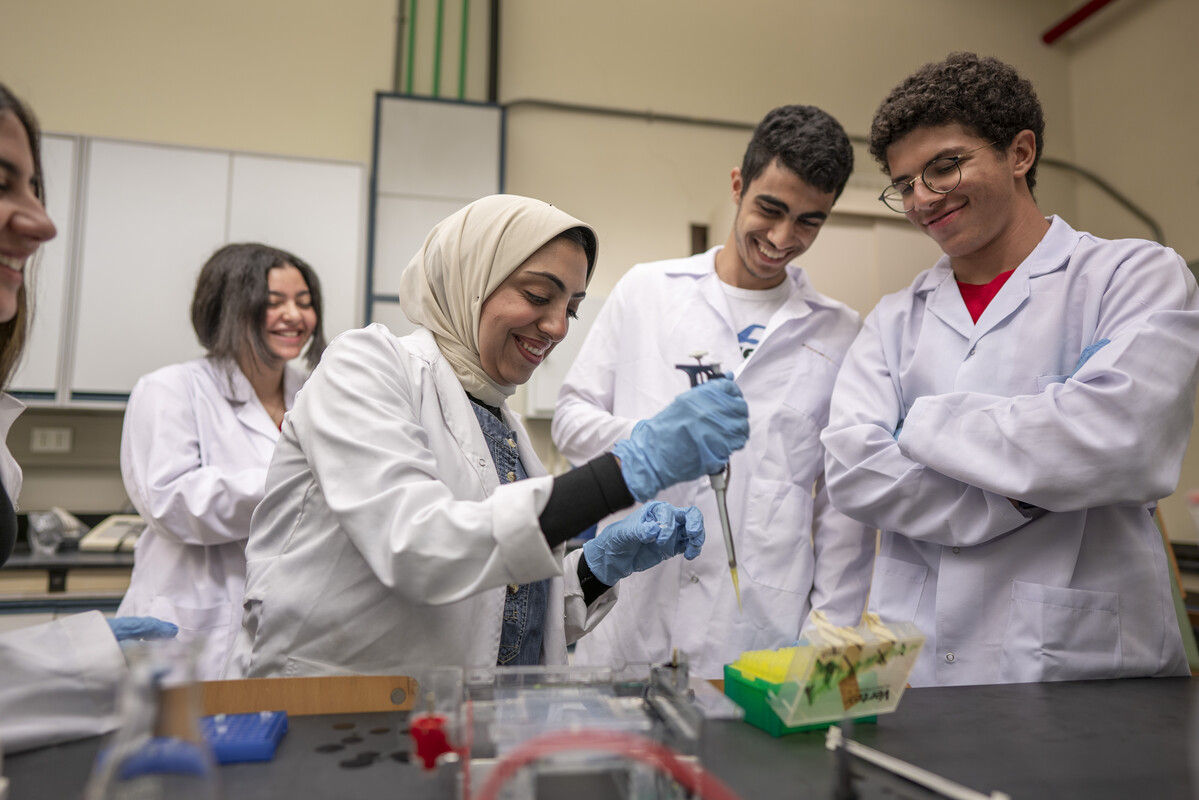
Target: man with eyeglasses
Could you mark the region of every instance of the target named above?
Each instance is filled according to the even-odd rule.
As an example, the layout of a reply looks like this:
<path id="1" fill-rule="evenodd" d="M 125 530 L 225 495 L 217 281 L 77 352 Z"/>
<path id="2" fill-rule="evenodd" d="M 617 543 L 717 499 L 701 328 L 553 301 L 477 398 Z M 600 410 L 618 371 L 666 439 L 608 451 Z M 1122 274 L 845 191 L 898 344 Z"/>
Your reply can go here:
<path id="1" fill-rule="evenodd" d="M 1174 491 L 1192 422 L 1199 354 L 1199 302 L 1195 281 L 1178 254 L 1160 244 L 1139 240 L 1105 241 L 1040 212 L 1033 194 L 1044 129 L 1041 107 L 1031 84 L 1007 64 L 965 52 L 919 69 L 891 92 L 874 117 L 869 147 L 892 181 L 879 198 L 940 244 L 944 256 L 903 291 L 884 298 L 868 317 L 839 374 L 823 440 L 831 498 L 840 511 L 882 530 L 870 604 L 885 620 L 912 621 L 928 636 L 911 685 L 996 683 L 1188 674 L 1162 541 L 1151 515 L 1159 499 Z"/>
<path id="2" fill-rule="evenodd" d="M 864 609 L 874 551 L 874 532 L 832 509 L 825 489 L 820 435 L 838 367 L 861 325 L 856 311 L 815 291 L 804 270 L 792 263 L 812 246 L 852 172 L 854 150 L 839 122 L 813 106 L 789 105 L 771 110 L 757 125 L 739 167 L 731 169 L 731 198 L 737 213 L 724 245 L 690 257 L 636 265 L 621 278 L 602 308 L 561 388 L 551 430 L 556 446 L 571 462 L 582 463 L 602 452 L 689 387 L 688 377 L 674 365 L 696 363 L 690 354 L 702 350 L 739 384 L 750 409 L 750 442 L 731 458 L 727 495 L 743 605 L 739 607 L 722 541 L 710 537 L 720 517 L 708 478 L 677 485 L 659 496 L 698 505 L 708 523 L 709 541 L 697 559 L 659 572 L 647 580 L 625 579 L 620 584 L 621 603 L 575 647 L 578 665 L 669 661 L 675 648 L 687 654 L 694 677 L 723 678 L 723 667 L 746 651 L 794 644 L 814 608 L 838 624 L 857 624 Z"/>

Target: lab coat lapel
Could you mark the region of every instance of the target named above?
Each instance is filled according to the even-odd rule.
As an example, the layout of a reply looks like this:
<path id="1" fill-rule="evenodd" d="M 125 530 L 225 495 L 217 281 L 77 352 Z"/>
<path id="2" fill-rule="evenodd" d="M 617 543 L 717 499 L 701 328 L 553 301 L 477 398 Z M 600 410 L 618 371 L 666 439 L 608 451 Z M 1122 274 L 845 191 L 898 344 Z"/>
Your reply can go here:
<path id="1" fill-rule="evenodd" d="M 948 259 L 944 257 L 924 279 L 925 286 L 921 289 L 928 292 L 927 303 L 928 311 L 964 338 L 969 339 L 975 334 L 975 326 L 956 283 L 952 270 L 948 265 Z"/>
<path id="2" fill-rule="evenodd" d="M 728 329 L 735 337 L 736 333 L 727 297 L 721 286 L 720 279 L 715 273 L 713 260 L 713 270 L 699 279 L 698 284 L 699 294 L 723 321 Z"/>
<path id="3" fill-rule="evenodd" d="M 220 388 L 233 409 L 238 420 L 245 428 L 262 434 L 272 441 L 277 441 L 279 431 L 258 399 L 250 383 L 236 364 L 216 363 L 208 360 L 208 367 L 213 373 L 216 384 Z"/>
<path id="4" fill-rule="evenodd" d="M 1017 268 L 983 312 L 975 326 L 973 339 L 978 339 L 990 331 L 1023 306 L 1030 293 L 1030 273 L 1026 267 Z"/>
<path id="5" fill-rule="evenodd" d="M 979 318 L 974 334 L 975 340 L 989 332 L 1021 308 L 1031 295 L 1034 280 L 1044 275 L 1055 272 L 1065 266 L 1077 241 L 1074 231 L 1056 217 L 1050 217 L 1051 228 L 1033 250 L 1017 268 Z"/>
<path id="6" fill-rule="evenodd" d="M 430 333 L 429 342 L 437 354 L 430 357 L 430 366 L 434 374 L 434 382 L 443 419 L 454 440 L 458 443 L 464 457 L 475 471 L 488 494 L 499 482 L 491 455 L 470 400 L 450 365 L 437 349 Z"/>

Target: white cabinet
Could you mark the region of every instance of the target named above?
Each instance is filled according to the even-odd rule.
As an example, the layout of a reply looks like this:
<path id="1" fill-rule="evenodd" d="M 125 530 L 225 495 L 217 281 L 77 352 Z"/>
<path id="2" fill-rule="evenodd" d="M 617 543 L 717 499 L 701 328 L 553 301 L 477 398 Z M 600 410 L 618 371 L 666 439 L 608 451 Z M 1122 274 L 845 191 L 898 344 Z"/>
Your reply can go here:
<path id="1" fill-rule="evenodd" d="M 233 155 L 228 238 L 230 242 L 259 242 L 291 252 L 309 264 L 320 277 L 324 310 L 323 328 L 329 340 L 342 331 L 362 325 L 362 252 L 365 188 L 362 166 L 237 154 Z"/>
<path id="2" fill-rule="evenodd" d="M 34 403 L 52 401 L 61 406 L 122 401 L 140 376 L 163 366 L 203 355 L 190 324 L 190 304 L 198 271 L 215 250 L 227 243 L 258 241 L 293 252 L 310 264 L 321 278 L 326 336 L 360 325 L 365 185 L 363 165 L 126 142 L 47 137 L 46 171 L 51 214 L 61 233 L 42 256 L 38 316 L 29 357 L 13 389 Z M 71 219 L 72 204 L 80 208 L 78 220 Z M 81 163 L 73 181 L 70 163 Z"/>
<path id="3" fill-rule="evenodd" d="M 376 96 L 376 121 L 373 229 L 373 259 L 368 271 L 368 291 L 372 303 L 369 319 L 403 321 L 390 306 L 397 300 L 400 274 L 421 247 L 432 226 L 473 200 L 501 191 L 503 111 L 497 106 L 380 94 Z"/>
<path id="4" fill-rule="evenodd" d="M 226 213 L 229 189 L 229 153 L 103 141 L 93 141 L 88 158 L 77 291 L 78 297 L 70 387 L 72 399 L 102 399 L 106 396 L 127 394 L 140 376 L 159 367 L 203 354 L 189 323 L 190 301 L 199 267 L 226 241 Z"/>

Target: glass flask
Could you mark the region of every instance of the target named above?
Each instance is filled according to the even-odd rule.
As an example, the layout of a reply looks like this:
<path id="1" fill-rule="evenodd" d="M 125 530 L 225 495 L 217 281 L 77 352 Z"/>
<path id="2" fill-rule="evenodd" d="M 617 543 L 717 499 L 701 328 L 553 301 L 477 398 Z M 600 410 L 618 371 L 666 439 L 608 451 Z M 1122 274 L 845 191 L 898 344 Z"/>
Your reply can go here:
<path id="1" fill-rule="evenodd" d="M 129 670 L 117 700 L 121 724 L 98 754 L 85 793 L 85 800 L 216 800 L 220 792 L 212 753 L 200 731 L 200 686 L 194 681 L 198 643 L 167 639 L 123 644 Z"/>

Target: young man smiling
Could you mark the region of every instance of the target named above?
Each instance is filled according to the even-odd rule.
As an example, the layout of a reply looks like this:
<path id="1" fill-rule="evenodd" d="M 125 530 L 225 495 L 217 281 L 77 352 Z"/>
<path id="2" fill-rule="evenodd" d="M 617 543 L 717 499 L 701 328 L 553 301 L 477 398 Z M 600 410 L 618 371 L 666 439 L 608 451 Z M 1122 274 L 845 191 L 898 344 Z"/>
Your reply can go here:
<path id="1" fill-rule="evenodd" d="M 956 52 L 942 62 L 925 65 L 890 93 L 875 115 L 869 147 L 892 181 L 879 198 L 938 243 L 945 255 L 903 291 L 884 298 L 868 317 L 841 370 L 824 439 L 830 494 L 842 512 L 882 530 L 870 604 L 886 620 L 914 622 L 928 637 L 911 680 L 912 685 L 993 683 L 1188 674 L 1161 539 L 1151 516 L 1158 500 L 1174 490 L 1192 422 L 1199 354 L 1199 300 L 1194 279 L 1177 253 L 1150 241 L 1100 239 L 1041 213 L 1032 194 L 1045 124 L 1033 86 L 1002 61 Z"/>
<path id="2" fill-rule="evenodd" d="M 711 539 L 698 558 L 683 565 L 668 563 L 645 581 L 636 576 L 621 582 L 622 602 L 598 628 L 576 646 L 576 663 L 598 664 L 665 661 L 676 647 L 690 656 L 693 675 L 713 679 L 744 650 L 778 647 L 795 642 L 812 609 L 824 610 L 836 624 L 856 624 L 864 607 L 874 547 L 873 532 L 833 510 L 825 492 L 819 436 L 837 369 L 860 325 L 855 311 L 814 291 L 803 270 L 790 263 L 811 247 L 852 171 L 853 155 L 849 139 L 834 118 L 814 107 L 791 105 L 772 110 L 757 126 L 740 167 L 732 169 L 732 199 L 738 210 L 726 244 L 689 258 L 637 265 L 622 278 L 601 311 L 561 389 L 552 427 L 553 439 L 566 458 L 582 464 L 629 435 L 637 421 L 657 413 L 690 384 L 678 364 L 695 363 L 692 354 L 699 350 L 733 376 L 750 406 L 750 441 L 733 457 L 727 496 L 745 611 L 739 611 L 719 533 L 716 504 L 707 479 L 680 484 L 658 498 L 701 507 Z"/>

